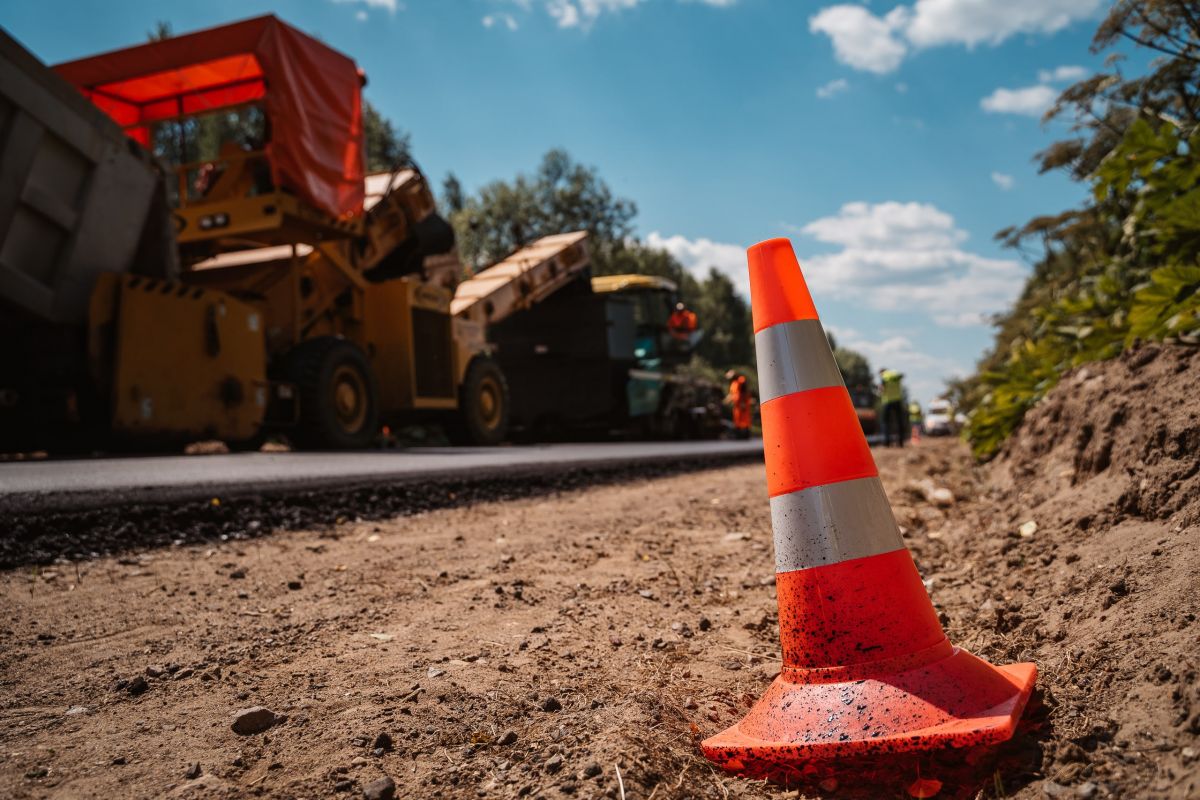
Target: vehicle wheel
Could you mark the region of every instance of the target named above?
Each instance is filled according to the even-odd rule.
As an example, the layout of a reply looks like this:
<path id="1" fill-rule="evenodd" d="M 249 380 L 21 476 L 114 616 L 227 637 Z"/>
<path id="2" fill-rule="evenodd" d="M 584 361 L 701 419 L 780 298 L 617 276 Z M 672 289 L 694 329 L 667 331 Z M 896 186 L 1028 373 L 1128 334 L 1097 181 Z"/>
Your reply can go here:
<path id="1" fill-rule="evenodd" d="M 498 364 L 487 356 L 478 356 L 470 363 L 459 394 L 459 408 L 457 416 L 447 428 L 447 434 L 453 443 L 486 446 L 496 446 L 506 438 L 510 409 L 510 402 L 507 382 Z"/>
<path id="2" fill-rule="evenodd" d="M 288 360 L 288 376 L 297 387 L 299 402 L 299 422 L 295 431 L 296 444 L 307 448 L 350 449 L 368 447 L 374 440 L 379 430 L 379 416 L 376 381 L 366 356 L 361 349 L 349 341 L 335 337 L 320 337 L 302 343 L 292 350 Z"/>

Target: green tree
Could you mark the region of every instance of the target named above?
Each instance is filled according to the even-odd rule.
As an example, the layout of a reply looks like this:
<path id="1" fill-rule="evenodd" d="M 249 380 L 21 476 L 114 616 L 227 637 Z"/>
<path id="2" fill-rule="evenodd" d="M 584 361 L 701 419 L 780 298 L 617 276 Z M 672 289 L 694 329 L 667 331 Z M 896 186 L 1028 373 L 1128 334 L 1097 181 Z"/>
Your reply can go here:
<path id="1" fill-rule="evenodd" d="M 629 200 L 616 197 L 594 169 L 577 163 L 564 150 L 551 150 L 545 156 L 534 175 L 520 174 L 511 181 L 498 180 L 484 186 L 450 217 L 457 233 L 460 254 L 471 267 L 478 268 L 499 260 L 515 250 L 545 235 L 575 230 L 589 231 L 593 258 L 599 272 L 606 272 L 604 265 L 624 248 L 626 239 L 632 236 L 631 222 L 636 213 L 636 206 Z"/>
<path id="2" fill-rule="evenodd" d="M 376 109 L 374 105 L 364 98 L 363 103 L 363 124 L 366 168 L 368 173 L 388 172 L 412 163 L 410 135 L 396 127 Z"/>
<path id="3" fill-rule="evenodd" d="M 1104 71 L 1065 90 L 1048 116 L 1072 116 L 1072 137 L 1056 143 L 1038 155 L 1042 171 L 1060 169 L 1093 187 L 1092 200 L 1082 208 L 1035 220 L 997 235 L 1006 244 L 1029 252 L 1035 260 L 1032 273 L 1012 310 L 998 317 L 996 342 L 970 379 L 950 384 L 951 396 L 971 413 L 968 434 L 977 456 L 993 454 L 1031 406 L 1073 365 L 1111 357 L 1139 339 L 1195 338 L 1200 332 L 1197 320 L 1200 242 L 1200 18 L 1190 0 L 1120 0 L 1113 5 L 1093 40 L 1093 51 L 1110 50 L 1123 41 L 1157 53 L 1144 75 L 1125 75 L 1121 54 L 1110 55 Z"/>

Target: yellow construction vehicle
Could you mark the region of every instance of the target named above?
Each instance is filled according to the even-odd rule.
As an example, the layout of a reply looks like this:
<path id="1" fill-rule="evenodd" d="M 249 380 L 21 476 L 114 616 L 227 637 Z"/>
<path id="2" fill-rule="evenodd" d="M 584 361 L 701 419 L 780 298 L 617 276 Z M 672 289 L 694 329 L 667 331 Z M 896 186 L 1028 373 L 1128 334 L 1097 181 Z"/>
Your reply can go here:
<path id="1" fill-rule="evenodd" d="M 0 205 L 0 324 L 24 342 L 0 388 L 0 450 L 12 449 L 19 436 L 91 426 L 122 436 L 176 441 L 212 438 L 249 445 L 275 429 L 302 446 L 339 448 L 368 446 L 385 422 L 440 421 L 455 441 L 494 445 L 505 437 L 509 411 L 508 386 L 484 336 L 487 320 L 452 314 L 451 303 L 462 272 L 449 225 L 438 215 L 428 183 L 411 163 L 378 175 L 364 175 L 361 88 L 365 80 L 353 61 L 269 15 L 59 65 L 50 73 L 6 36 L 0 69 L 40 88 L 40 93 L 0 90 L 0 99 L 20 111 L 48 144 L 39 163 L 62 159 L 62 140 L 104 142 L 105 152 L 84 153 L 77 141 L 70 153 L 89 192 L 71 194 L 61 169 L 7 170 L 11 152 L 29 158 L 11 134 L 0 145 L 6 168 L 0 199 L 12 195 L 29 201 L 15 212 Z M 46 213 L 60 221 L 67 242 L 101 217 L 124 249 L 98 258 L 103 268 L 67 255 L 49 267 L 10 254 L 26 239 L 42 235 Z M 583 234 L 534 243 L 526 255 L 565 273 L 586 268 L 588 256 Z M 250 109 L 259 127 L 236 132 L 190 162 L 186 137 L 223 131 L 221 122 Z M 121 191 L 97 192 L 113 181 L 98 166 L 108 151 L 128 161 L 118 179 L 139 189 L 122 210 Z M 165 137 L 178 137 L 176 164 L 151 164 Z M 143 145 L 130 158 L 125 136 Z M 68 365 L 52 374 L 44 368 L 49 361 Z M 6 286 L 6 269 L 22 282 Z"/>

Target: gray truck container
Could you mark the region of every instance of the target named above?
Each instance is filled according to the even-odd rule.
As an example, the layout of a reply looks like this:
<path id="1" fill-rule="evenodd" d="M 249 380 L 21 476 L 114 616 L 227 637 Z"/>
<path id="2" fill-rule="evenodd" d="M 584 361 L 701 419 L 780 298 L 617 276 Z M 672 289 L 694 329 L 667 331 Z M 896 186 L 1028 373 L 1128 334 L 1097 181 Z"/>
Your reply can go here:
<path id="1" fill-rule="evenodd" d="M 161 177 L 147 153 L 125 135 L 113 121 L 0 28 L 0 314 L 25 313 L 52 324 L 83 325 L 86 321 L 89 298 L 98 272 L 132 272 L 158 277 L 172 277 L 178 273 L 178 258 Z"/>

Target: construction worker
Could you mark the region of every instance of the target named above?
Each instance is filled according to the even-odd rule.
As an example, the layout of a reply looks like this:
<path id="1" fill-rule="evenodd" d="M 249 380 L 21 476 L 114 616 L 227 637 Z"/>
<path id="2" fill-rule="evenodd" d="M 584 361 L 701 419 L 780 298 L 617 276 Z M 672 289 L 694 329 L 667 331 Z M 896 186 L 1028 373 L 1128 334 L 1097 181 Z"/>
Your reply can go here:
<path id="1" fill-rule="evenodd" d="M 902 384 L 903 375 L 896 371 L 885 368 L 880 370 L 880 395 L 882 406 L 882 417 L 885 446 L 891 446 L 893 436 L 897 446 L 902 447 L 911 429 L 906 423 L 907 414 L 904 404 L 904 390 Z"/>
<path id="2" fill-rule="evenodd" d="M 678 302 L 668 320 L 667 327 L 672 337 L 678 341 L 688 343 L 697 329 L 697 318 L 694 312 L 688 309 L 683 302 Z"/>
<path id="3" fill-rule="evenodd" d="M 914 444 L 919 442 L 920 438 L 920 433 L 923 420 L 923 413 L 920 404 L 915 401 L 911 401 L 908 405 L 908 417 L 910 425 L 910 436 L 911 440 Z"/>
<path id="4" fill-rule="evenodd" d="M 732 409 L 732 421 L 736 437 L 740 439 L 749 439 L 750 433 L 753 401 L 746 376 L 730 369 L 725 376 L 730 382 L 729 391 L 725 399 Z"/>

